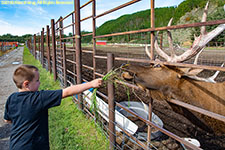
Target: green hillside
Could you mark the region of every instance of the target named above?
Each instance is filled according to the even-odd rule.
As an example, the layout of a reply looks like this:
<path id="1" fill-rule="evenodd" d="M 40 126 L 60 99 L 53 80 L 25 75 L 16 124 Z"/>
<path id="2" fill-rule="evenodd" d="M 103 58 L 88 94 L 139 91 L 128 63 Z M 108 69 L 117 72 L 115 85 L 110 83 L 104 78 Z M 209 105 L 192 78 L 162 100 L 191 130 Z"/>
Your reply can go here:
<path id="1" fill-rule="evenodd" d="M 181 17 L 185 15 L 185 13 L 189 12 L 194 9 L 197 8 L 204 8 L 207 2 L 208 1 L 209 1 L 209 5 L 210 5 L 214 4 L 212 5 L 223 6 L 224 4 L 224 0 L 187 0 L 183 1 L 180 5 L 179 4 L 175 11 L 175 13 L 173 17 L 174 19 L 174 23 L 177 23 Z"/>
<path id="2" fill-rule="evenodd" d="M 97 29 L 96 34 L 98 35 L 102 35 L 114 33 L 123 32 L 142 29 L 150 28 L 150 11 L 149 9 L 147 10 L 141 11 L 131 14 L 127 14 L 120 17 L 114 20 L 111 20 L 106 22 L 99 27 Z M 180 5 L 176 7 L 174 6 L 170 7 L 156 8 L 155 11 L 155 27 L 157 27 L 166 26 L 171 18 L 174 18 L 173 23 L 174 24 L 178 24 L 179 21 L 182 16 L 196 8 L 203 9 L 205 5 L 208 0 L 185 0 Z M 129 42 L 133 39 L 129 36 L 108 37 L 107 40 L 113 42 Z M 210 5 L 222 6 L 224 5 L 224 1 L 222 0 L 209 0 L 210 1 Z M 187 24 L 189 20 L 193 18 L 192 15 L 191 17 L 186 17 Z M 213 14 L 208 15 L 212 17 Z M 201 21 L 196 19 L 195 19 L 195 21 Z M 143 35 L 139 35 L 140 38 Z M 216 18 L 219 19 L 224 19 L 222 18 Z"/>
<path id="3" fill-rule="evenodd" d="M 146 10 L 134 13 L 135 14 L 124 15 L 114 20 L 111 20 L 106 22 L 98 28 L 97 29 L 97 35 L 109 34 L 112 33 L 129 31 L 134 30 L 150 28 L 150 9 Z M 166 7 L 162 8 L 156 8 L 155 11 L 155 26 L 157 27 L 161 26 L 165 26 L 168 22 L 175 12 L 176 7 Z"/>

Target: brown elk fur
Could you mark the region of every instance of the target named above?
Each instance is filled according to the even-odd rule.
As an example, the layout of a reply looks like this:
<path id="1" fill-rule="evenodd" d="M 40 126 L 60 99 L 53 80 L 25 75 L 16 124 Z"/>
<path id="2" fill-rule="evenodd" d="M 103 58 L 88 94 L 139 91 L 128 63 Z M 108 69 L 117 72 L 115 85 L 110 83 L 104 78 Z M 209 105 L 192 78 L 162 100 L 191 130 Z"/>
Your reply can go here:
<path id="1" fill-rule="evenodd" d="M 143 66 L 127 65 L 123 68 L 126 72 L 130 72 L 122 75 L 125 79 L 129 79 L 132 77 L 128 75 L 133 74 L 134 82 L 143 89 L 147 89 L 149 91 L 150 95 L 153 99 L 162 100 L 175 99 L 207 110 L 221 115 L 225 116 L 225 82 L 219 83 L 212 83 L 200 81 L 195 80 L 190 78 L 182 72 L 182 70 L 176 67 L 162 66 L 156 68 L 152 66 Z M 198 113 L 194 112 L 195 111 L 190 111 L 182 107 L 176 106 L 173 104 L 168 102 L 173 109 L 177 112 L 181 113 L 182 115 L 186 117 L 195 124 L 206 130 L 211 131 L 212 128 L 215 132 L 225 133 L 225 123 Z"/>

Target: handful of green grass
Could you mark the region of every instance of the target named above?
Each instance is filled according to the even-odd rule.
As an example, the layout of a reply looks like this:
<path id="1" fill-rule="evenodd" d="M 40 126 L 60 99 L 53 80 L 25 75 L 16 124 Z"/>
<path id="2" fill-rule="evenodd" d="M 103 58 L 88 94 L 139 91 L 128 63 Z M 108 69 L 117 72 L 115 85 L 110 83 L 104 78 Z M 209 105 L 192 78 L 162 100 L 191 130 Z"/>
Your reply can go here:
<path id="1" fill-rule="evenodd" d="M 118 76 L 118 74 L 117 70 L 121 68 L 117 68 L 113 70 L 110 70 L 102 79 L 104 83 L 105 81 L 114 83 L 116 87 L 116 83 L 114 79 L 116 79 L 120 81 L 124 81 Z M 98 88 L 95 88 L 93 91 L 91 98 L 92 103 L 91 104 L 90 109 L 93 113 L 94 111 L 95 119 L 98 119 L 98 104 L 96 98 L 97 94 L 96 96 Z M 130 94 L 129 89 L 124 83 L 123 85 L 125 86 L 127 95 L 128 97 L 128 103 L 130 100 Z M 129 102 L 128 105 L 129 106 L 130 106 Z"/>
<path id="2" fill-rule="evenodd" d="M 95 88 L 93 91 L 91 98 L 92 103 L 90 109 L 90 110 L 94 112 L 95 118 L 96 119 L 98 119 L 98 106 L 96 98 L 97 94 L 96 96 L 98 88 Z M 102 78 L 103 82 L 108 80 L 112 79 L 112 77 L 116 75 L 116 70 L 111 70 Z"/>

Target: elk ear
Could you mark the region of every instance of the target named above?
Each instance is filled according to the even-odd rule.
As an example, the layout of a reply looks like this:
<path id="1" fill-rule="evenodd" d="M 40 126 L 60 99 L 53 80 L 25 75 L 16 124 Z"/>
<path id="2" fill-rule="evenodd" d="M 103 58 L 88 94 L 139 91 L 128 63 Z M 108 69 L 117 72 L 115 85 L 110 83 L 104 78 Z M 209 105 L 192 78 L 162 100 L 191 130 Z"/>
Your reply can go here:
<path id="1" fill-rule="evenodd" d="M 188 75 L 196 76 L 197 75 L 204 70 L 202 69 L 194 68 L 196 69 L 191 68 L 188 73 Z"/>
<path id="2" fill-rule="evenodd" d="M 182 75 L 181 74 L 177 74 L 177 78 L 181 79 Z"/>
<path id="3" fill-rule="evenodd" d="M 180 71 L 186 76 L 195 76 L 201 72 L 203 71 L 203 69 L 191 68 L 179 68 Z"/>

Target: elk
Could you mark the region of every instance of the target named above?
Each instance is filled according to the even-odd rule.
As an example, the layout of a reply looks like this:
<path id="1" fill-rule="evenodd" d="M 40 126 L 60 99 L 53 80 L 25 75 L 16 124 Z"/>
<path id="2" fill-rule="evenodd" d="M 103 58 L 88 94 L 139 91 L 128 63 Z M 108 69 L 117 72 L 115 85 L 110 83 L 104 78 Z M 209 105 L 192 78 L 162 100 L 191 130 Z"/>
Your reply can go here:
<path id="1" fill-rule="evenodd" d="M 181 114 L 187 118 L 193 123 L 201 128 L 210 132 L 215 131 L 215 133 L 225 133 L 225 122 L 220 121 L 195 112 L 176 105 L 169 102 L 170 99 L 175 99 L 201 108 L 215 113 L 221 115 L 225 116 L 225 82 L 217 83 L 213 80 L 206 79 L 198 77 L 197 78 L 197 74 L 203 70 L 201 69 L 180 68 L 172 66 L 147 66 L 133 65 L 129 64 L 123 67 L 123 71 L 122 77 L 127 80 L 133 79 L 136 84 L 144 90 L 147 90 L 149 94 L 153 99 L 160 100 L 166 100 L 173 110 Z M 201 27 L 201 35 L 194 40 L 193 45 L 189 49 L 179 56 L 175 55 L 172 42 L 172 38 L 171 34 L 169 30 L 167 30 L 168 35 L 169 47 L 171 51 L 171 55 L 166 54 L 158 45 L 156 35 L 154 45 L 157 53 L 168 62 L 183 62 L 193 57 L 201 51 L 205 47 L 208 42 L 225 30 L 225 24 L 222 24 L 207 34 L 204 26 Z M 202 19 L 202 23 L 206 21 L 208 5 L 207 2 Z M 146 49 L 147 55 L 151 58 L 148 50 Z M 169 27 L 172 21 L 171 19 L 168 25 Z"/>

